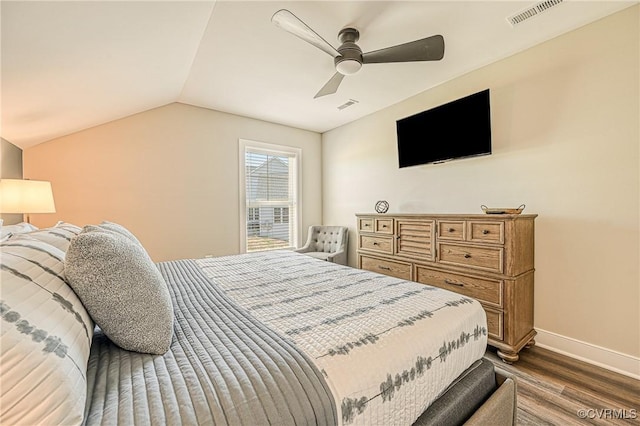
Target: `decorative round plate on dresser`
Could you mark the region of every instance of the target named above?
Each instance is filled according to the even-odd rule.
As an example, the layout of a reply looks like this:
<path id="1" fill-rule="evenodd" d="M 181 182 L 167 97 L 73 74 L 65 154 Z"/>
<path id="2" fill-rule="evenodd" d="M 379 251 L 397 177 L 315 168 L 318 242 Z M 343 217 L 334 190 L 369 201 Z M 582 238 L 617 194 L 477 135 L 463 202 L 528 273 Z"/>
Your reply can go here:
<path id="1" fill-rule="evenodd" d="M 381 200 L 382 201 L 378 201 L 375 205 L 375 208 L 376 212 L 381 213 L 385 213 L 387 212 L 389 208 L 389 204 L 387 201 Z"/>

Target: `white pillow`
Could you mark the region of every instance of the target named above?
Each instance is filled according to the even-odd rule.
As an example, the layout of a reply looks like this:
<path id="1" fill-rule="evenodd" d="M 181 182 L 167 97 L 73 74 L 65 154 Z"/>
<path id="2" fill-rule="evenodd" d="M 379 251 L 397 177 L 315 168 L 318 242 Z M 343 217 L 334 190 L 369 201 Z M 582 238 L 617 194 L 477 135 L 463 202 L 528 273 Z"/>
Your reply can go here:
<path id="1" fill-rule="evenodd" d="M 94 324 L 77 296 L 64 280 L 64 253 L 50 244 L 25 236 L 20 238 L 15 237 L 0 244 L 0 295 L 0 322 L 2 331 L 0 335 L 0 401 L 0 424 L 80 424 L 83 418 L 86 398 L 86 372 L 93 332 Z"/>
<path id="2" fill-rule="evenodd" d="M 39 229 L 30 223 L 22 222 L 14 225 L 6 225 L 0 226 L 1 230 L 0 231 L 0 240 L 4 240 L 12 235 L 31 232 Z"/>

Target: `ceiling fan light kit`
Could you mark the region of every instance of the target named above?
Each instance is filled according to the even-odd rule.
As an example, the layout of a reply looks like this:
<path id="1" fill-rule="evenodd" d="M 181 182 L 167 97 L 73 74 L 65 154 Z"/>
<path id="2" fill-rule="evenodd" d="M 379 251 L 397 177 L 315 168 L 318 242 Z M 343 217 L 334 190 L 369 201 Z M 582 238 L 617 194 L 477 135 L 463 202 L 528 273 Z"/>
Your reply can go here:
<path id="1" fill-rule="evenodd" d="M 336 62 L 336 70 L 340 73 L 344 75 L 350 75 L 354 74 L 360 70 L 362 66 L 361 62 L 354 59 L 343 59 Z"/>
<path id="2" fill-rule="evenodd" d="M 374 63 L 408 62 L 423 61 L 434 61 L 441 60 L 444 55 L 444 38 L 440 35 L 436 35 L 422 39 L 370 52 L 364 54 L 357 44 L 360 34 L 357 29 L 350 27 L 342 29 L 337 36 L 341 45 L 336 49 L 291 12 L 285 9 L 281 9 L 274 14 L 271 20 L 275 25 L 309 43 L 333 57 L 336 72 L 314 97 L 315 98 L 335 93 L 345 75 L 352 75 L 358 72 L 363 64 Z"/>

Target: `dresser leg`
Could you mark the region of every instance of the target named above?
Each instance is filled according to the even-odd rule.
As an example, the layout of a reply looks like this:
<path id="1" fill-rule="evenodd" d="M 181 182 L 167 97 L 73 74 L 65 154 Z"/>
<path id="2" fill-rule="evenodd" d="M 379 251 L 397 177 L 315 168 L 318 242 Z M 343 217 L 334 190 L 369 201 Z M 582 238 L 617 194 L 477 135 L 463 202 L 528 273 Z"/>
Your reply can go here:
<path id="1" fill-rule="evenodd" d="M 536 344 L 535 339 L 532 339 L 523 347 L 527 349 L 530 348 Z"/>
<path id="2" fill-rule="evenodd" d="M 511 364 L 517 361 L 518 361 L 519 357 L 518 353 L 507 353 L 503 352 L 499 350 L 498 349 L 497 354 L 502 360 L 504 362 L 508 364 Z"/>

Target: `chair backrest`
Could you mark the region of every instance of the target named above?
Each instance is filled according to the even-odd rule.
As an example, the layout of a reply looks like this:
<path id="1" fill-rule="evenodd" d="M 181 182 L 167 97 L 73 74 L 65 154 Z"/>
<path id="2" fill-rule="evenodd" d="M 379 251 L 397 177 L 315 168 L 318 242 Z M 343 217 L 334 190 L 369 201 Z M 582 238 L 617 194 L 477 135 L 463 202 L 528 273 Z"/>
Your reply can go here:
<path id="1" fill-rule="evenodd" d="M 346 249 L 348 238 L 348 228 L 341 226 L 310 226 L 309 229 L 308 242 L 310 247 L 314 248 L 316 252 L 334 253 L 341 250 Z"/>

